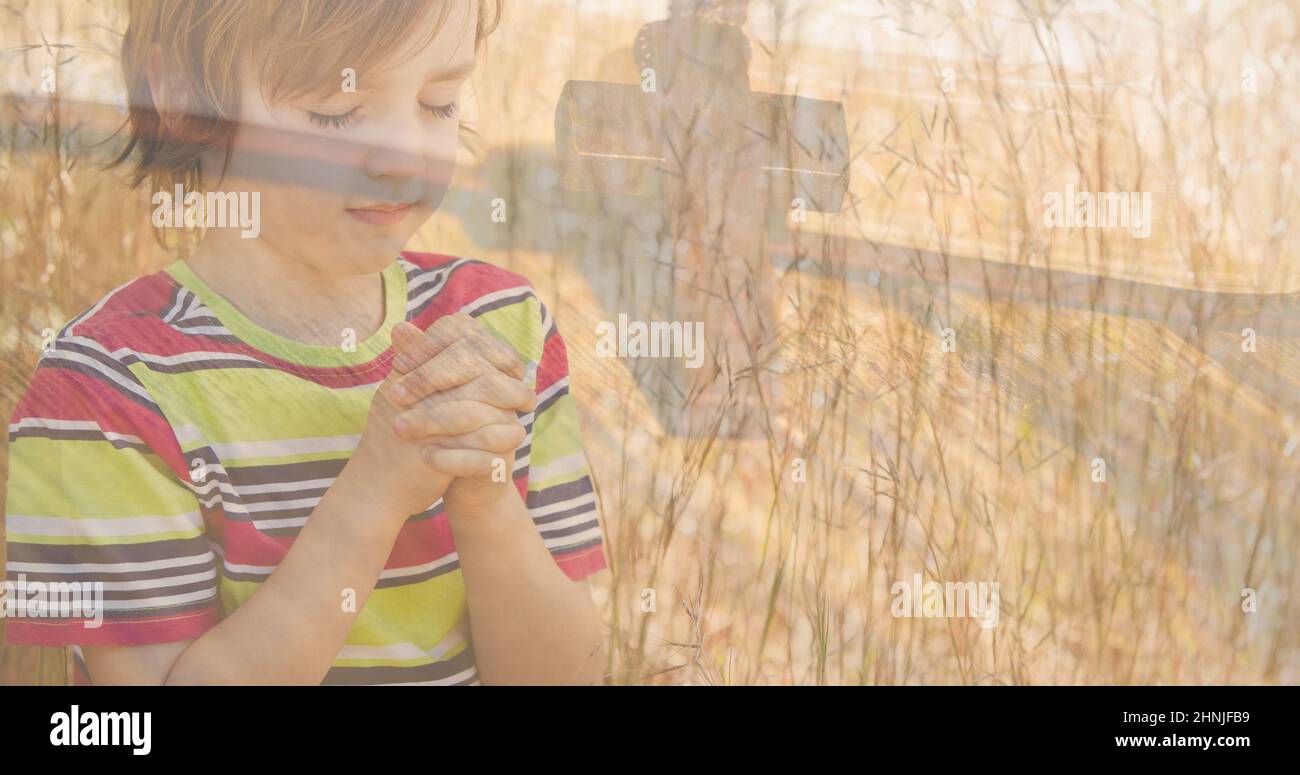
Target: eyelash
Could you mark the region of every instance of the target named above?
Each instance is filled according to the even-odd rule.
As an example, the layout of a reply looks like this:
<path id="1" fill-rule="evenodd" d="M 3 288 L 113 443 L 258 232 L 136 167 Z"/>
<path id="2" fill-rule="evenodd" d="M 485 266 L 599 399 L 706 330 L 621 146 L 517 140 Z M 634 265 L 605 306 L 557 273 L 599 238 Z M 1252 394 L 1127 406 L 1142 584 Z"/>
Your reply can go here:
<path id="1" fill-rule="evenodd" d="M 453 101 L 445 105 L 439 106 L 430 106 L 420 102 L 421 108 L 430 113 L 442 118 L 452 118 L 457 115 L 459 106 L 458 101 Z"/>
<path id="2" fill-rule="evenodd" d="M 309 119 L 314 123 L 322 127 L 337 129 L 347 126 L 357 119 L 361 108 L 358 106 L 343 114 L 325 114 L 312 111 L 308 111 Z M 433 106 L 419 103 L 423 110 L 439 117 L 447 119 L 455 117 L 458 112 L 458 101 L 453 101 L 445 105 Z"/>

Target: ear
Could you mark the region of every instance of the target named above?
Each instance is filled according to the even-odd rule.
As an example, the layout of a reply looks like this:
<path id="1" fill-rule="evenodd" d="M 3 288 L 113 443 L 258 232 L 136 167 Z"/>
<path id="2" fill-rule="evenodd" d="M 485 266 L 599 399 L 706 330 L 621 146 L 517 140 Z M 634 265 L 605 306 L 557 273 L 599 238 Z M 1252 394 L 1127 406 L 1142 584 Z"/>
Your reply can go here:
<path id="1" fill-rule="evenodd" d="M 177 73 L 170 73 L 165 70 L 162 48 L 159 43 L 152 43 L 150 47 L 145 69 L 153 105 L 164 125 L 175 117 L 188 112 L 189 108 L 189 99 Z"/>

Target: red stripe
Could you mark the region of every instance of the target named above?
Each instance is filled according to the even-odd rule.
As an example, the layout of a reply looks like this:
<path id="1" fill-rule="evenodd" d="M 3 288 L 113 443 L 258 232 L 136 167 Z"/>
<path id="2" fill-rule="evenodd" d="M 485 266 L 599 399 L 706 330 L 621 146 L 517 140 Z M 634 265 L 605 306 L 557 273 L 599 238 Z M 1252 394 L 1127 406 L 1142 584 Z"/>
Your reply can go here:
<path id="1" fill-rule="evenodd" d="M 400 531 L 384 567 L 388 569 L 404 568 L 431 562 L 453 552 L 455 548 L 449 523 L 444 513 L 432 519 L 426 519 L 404 524 Z M 239 565 L 278 566 L 292 545 L 293 537 L 272 537 L 261 532 L 248 521 L 225 520 L 220 540 L 228 562 Z M 364 519 L 367 515 L 358 513 L 355 518 Z"/>
<path id="2" fill-rule="evenodd" d="M 412 322 L 423 330 L 444 315 L 455 313 L 467 305 L 487 295 L 506 289 L 520 287 L 531 287 L 526 278 L 488 264 L 471 264 L 456 269 L 449 280 L 428 305 Z"/>
<path id="3" fill-rule="evenodd" d="M 430 269 L 443 266 L 460 259 L 452 255 L 428 252 L 403 251 L 400 255 L 409 262 L 423 269 Z"/>
<path id="4" fill-rule="evenodd" d="M 537 381 L 537 386 L 536 390 L 539 394 L 568 375 L 567 349 L 564 341 L 558 332 L 552 336 L 545 343 L 541 360 L 538 366 L 536 377 Z"/>
<path id="5" fill-rule="evenodd" d="M 93 421 L 104 431 L 137 436 L 156 452 L 178 476 L 186 476 L 188 469 L 172 428 L 164 418 L 129 398 L 103 380 L 78 372 L 51 366 L 41 366 L 36 372 L 15 409 L 11 424 L 27 418 L 80 421 Z"/>
<path id="6" fill-rule="evenodd" d="M 5 633 L 6 641 L 12 644 L 49 646 L 65 646 L 73 644 L 96 645 L 141 645 L 195 639 L 217 624 L 219 617 L 216 608 L 177 616 L 154 619 L 137 619 L 125 621 L 103 621 L 100 627 L 86 627 L 83 622 L 49 621 L 38 619 L 14 618 L 6 620 Z"/>
<path id="7" fill-rule="evenodd" d="M 330 388 L 350 387 L 379 381 L 388 373 L 391 354 L 388 350 L 365 364 L 334 366 L 307 366 L 278 358 L 247 344 L 216 341 L 208 336 L 185 334 L 164 322 L 161 317 L 179 283 L 167 273 L 159 272 L 138 279 L 114 296 L 107 305 L 90 318 L 74 327 L 73 333 L 94 339 L 110 351 L 124 348 L 137 352 L 161 356 L 171 356 L 202 352 L 245 355 Z"/>
<path id="8" fill-rule="evenodd" d="M 571 580 L 578 580 L 607 567 L 606 560 L 601 543 L 573 553 L 554 555 L 555 561 Z"/>

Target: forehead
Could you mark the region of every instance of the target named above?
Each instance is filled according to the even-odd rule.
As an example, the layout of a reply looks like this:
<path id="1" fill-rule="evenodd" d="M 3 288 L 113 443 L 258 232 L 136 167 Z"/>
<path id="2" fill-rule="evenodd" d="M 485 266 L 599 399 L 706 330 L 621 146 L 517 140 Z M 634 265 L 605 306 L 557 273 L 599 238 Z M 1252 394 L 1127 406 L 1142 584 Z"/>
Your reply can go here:
<path id="1" fill-rule="evenodd" d="M 456 80 L 467 76 L 474 63 L 478 0 L 453 0 L 433 4 L 418 26 L 412 29 L 406 39 L 395 44 L 393 54 L 377 64 L 367 76 L 380 83 L 405 82 L 407 77 L 418 78 L 421 83 L 427 80 Z M 436 32 L 431 38 L 428 31 L 436 28 Z"/>
<path id="2" fill-rule="evenodd" d="M 387 3 L 370 5 L 324 4 L 308 7 L 329 9 L 310 19 L 293 16 L 277 21 L 253 50 L 262 50 L 256 66 L 239 65 L 244 88 L 259 89 L 267 105 L 316 95 L 324 97 L 337 92 L 340 78 L 350 72 L 356 75 L 356 91 L 383 89 L 418 81 L 417 86 L 430 81 L 450 80 L 444 73 L 462 77 L 474 60 L 480 0 L 426 0 L 422 2 L 398 5 Z"/>

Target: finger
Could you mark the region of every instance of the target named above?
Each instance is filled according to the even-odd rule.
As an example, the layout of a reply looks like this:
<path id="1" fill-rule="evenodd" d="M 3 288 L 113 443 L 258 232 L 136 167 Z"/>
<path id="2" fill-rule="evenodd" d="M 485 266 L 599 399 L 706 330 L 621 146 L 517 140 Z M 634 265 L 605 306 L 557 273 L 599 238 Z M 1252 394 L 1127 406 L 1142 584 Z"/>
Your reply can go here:
<path id="1" fill-rule="evenodd" d="M 394 368 L 405 373 L 435 356 L 456 341 L 470 335 L 477 330 L 477 324 L 469 315 L 459 314 L 445 315 L 435 321 L 417 338 L 406 340 L 394 359 Z"/>
<path id="2" fill-rule="evenodd" d="M 408 321 L 401 321 L 393 329 L 391 335 L 392 349 L 394 350 L 395 356 L 408 348 L 423 336 L 423 332 L 416 326 Z M 409 365 L 404 361 L 396 357 L 394 359 L 391 373 L 402 374 L 410 369 L 402 367 Z"/>
<path id="3" fill-rule="evenodd" d="M 485 350 L 483 354 L 485 358 L 503 373 L 515 379 L 522 379 L 525 371 L 518 352 L 512 347 L 484 332 L 481 336 Z"/>
<path id="4" fill-rule="evenodd" d="M 515 452 L 526 438 L 526 429 L 519 422 L 490 424 L 468 433 L 451 436 L 434 437 L 432 444 L 445 448 L 472 449 L 489 452 L 499 455 Z"/>
<path id="5" fill-rule="evenodd" d="M 401 439 L 416 440 L 432 436 L 453 436 L 472 432 L 487 425 L 513 422 L 517 421 L 513 413 L 483 403 L 471 401 L 454 401 L 438 403 L 422 403 L 398 415 L 394 420 L 394 431 Z"/>
<path id="6" fill-rule="evenodd" d="M 490 334 L 477 320 L 466 314 L 459 313 L 441 317 L 417 338 L 408 338 L 409 331 L 403 330 L 400 343 L 395 338 L 394 345 L 399 351 L 395 356 L 393 368 L 401 373 L 406 373 L 439 354 L 459 340 L 472 339 L 473 349 L 496 368 L 517 379 L 524 377 L 524 368 L 517 352 L 511 347 Z M 409 327 L 418 331 L 416 326 Z"/>
<path id="7" fill-rule="evenodd" d="M 434 394 L 464 385 L 485 374 L 494 372 L 495 368 L 480 356 L 470 340 L 460 339 L 414 369 L 394 380 L 386 389 L 387 394 L 394 403 L 401 406 L 409 406 Z"/>
<path id="8" fill-rule="evenodd" d="M 426 465 L 442 473 L 457 477 L 490 477 L 494 472 L 494 466 L 500 465 L 494 462 L 502 458 L 499 454 L 471 449 L 446 449 L 431 444 L 422 448 L 421 455 Z"/>
<path id="9" fill-rule="evenodd" d="M 476 401 L 489 404 L 498 408 L 526 412 L 532 411 L 536 407 L 537 397 L 532 388 L 523 382 L 494 371 L 479 376 L 464 384 L 447 390 L 432 393 L 425 398 L 440 402 L 463 400 Z"/>

